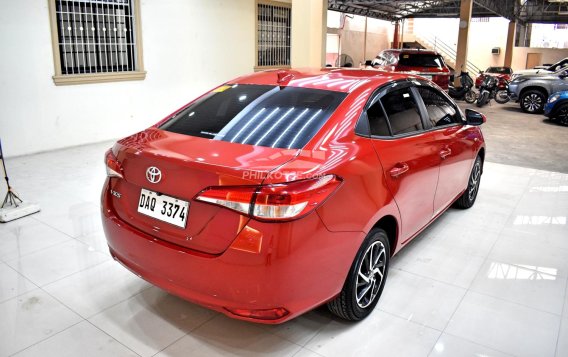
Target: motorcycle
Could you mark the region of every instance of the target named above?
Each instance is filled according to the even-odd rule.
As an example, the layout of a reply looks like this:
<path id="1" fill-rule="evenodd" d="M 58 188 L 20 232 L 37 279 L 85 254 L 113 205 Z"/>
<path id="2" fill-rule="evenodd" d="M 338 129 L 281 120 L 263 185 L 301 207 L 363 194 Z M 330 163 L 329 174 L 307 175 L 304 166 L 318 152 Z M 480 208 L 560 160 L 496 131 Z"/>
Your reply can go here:
<path id="1" fill-rule="evenodd" d="M 456 88 L 450 83 L 448 94 L 453 98 L 459 100 L 464 100 L 468 103 L 474 103 L 476 99 L 476 94 L 473 90 L 474 82 L 469 73 L 462 71 L 460 75 L 460 82 L 461 86 Z"/>
<path id="2" fill-rule="evenodd" d="M 503 104 L 507 103 L 510 99 L 508 92 L 508 82 L 505 78 L 501 77 L 489 76 L 485 76 L 480 86 L 480 92 L 476 102 L 477 107 L 481 107 L 488 103 L 493 99 L 499 104 Z"/>
<path id="3" fill-rule="evenodd" d="M 508 92 L 509 82 L 508 80 L 503 77 L 499 76 L 498 79 L 499 79 L 497 92 L 495 94 L 495 101 L 500 104 L 504 104 L 510 101 L 510 97 Z"/>

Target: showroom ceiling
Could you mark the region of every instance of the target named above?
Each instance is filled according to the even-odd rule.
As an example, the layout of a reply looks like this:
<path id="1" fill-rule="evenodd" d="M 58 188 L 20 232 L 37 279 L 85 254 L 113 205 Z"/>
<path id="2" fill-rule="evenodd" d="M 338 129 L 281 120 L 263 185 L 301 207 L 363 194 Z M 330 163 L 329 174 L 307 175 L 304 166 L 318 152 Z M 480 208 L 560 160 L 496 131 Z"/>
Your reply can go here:
<path id="1" fill-rule="evenodd" d="M 341 12 L 392 21 L 404 18 L 433 17 L 459 17 L 460 0 L 431 0 L 427 1 L 395 0 L 329 0 L 329 9 Z M 568 0 L 474 0 L 473 17 L 487 17 L 500 16 L 511 20 L 515 19 L 524 23 L 568 23 Z"/>

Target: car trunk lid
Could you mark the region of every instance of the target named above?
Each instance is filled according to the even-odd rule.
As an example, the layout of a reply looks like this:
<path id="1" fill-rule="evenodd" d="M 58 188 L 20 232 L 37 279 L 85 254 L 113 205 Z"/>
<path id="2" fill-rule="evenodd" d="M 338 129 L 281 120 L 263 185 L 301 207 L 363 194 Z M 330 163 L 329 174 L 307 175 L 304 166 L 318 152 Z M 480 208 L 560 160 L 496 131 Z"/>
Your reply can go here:
<path id="1" fill-rule="evenodd" d="M 140 230 L 157 238 L 191 249 L 210 254 L 220 254 L 228 247 L 248 220 L 246 216 L 202 202 L 194 201 L 193 197 L 207 187 L 219 185 L 253 185 L 260 184 L 268 172 L 282 165 L 295 157 L 297 150 L 253 146 L 189 136 L 152 128 L 121 140 L 114 146 L 113 151 L 122 168 L 123 179 L 111 179 L 112 201 L 117 215 L 124 221 Z M 141 198 L 142 190 L 152 191 L 158 197 L 171 197 L 181 203 L 185 201 L 189 203 L 185 225 L 178 226 L 139 212 L 139 206 L 145 204 Z M 156 168 L 161 173 L 158 180 L 155 173 L 149 173 L 149 168 Z"/>

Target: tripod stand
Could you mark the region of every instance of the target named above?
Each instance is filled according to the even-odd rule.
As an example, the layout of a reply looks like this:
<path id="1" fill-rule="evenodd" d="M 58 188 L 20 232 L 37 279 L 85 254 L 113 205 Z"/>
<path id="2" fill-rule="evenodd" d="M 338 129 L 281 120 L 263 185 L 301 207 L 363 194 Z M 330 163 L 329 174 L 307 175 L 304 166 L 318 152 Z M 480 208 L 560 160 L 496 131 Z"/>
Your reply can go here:
<path id="1" fill-rule="evenodd" d="M 20 198 L 13 190 L 9 183 L 9 179 L 8 177 L 4 159 L 1 142 L 0 140 L 0 159 L 2 162 L 3 171 L 5 180 L 7 185 L 7 193 L 0 208 L 4 208 L 6 205 L 18 207 L 23 202 Z"/>

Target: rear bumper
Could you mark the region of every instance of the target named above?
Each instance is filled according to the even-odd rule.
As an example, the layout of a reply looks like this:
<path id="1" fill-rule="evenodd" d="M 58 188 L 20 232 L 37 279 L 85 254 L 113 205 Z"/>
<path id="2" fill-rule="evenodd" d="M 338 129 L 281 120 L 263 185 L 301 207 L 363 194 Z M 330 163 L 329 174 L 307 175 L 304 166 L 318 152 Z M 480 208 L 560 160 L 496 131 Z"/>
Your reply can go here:
<path id="1" fill-rule="evenodd" d="M 245 239 L 259 239 L 261 243 L 258 251 L 254 252 L 232 245 L 220 255 L 203 254 L 156 238 L 138 230 L 120 219 L 109 205 L 108 190 L 104 187 L 102 201 L 102 220 L 110 251 L 113 257 L 131 271 L 153 284 L 175 295 L 238 319 L 274 324 L 284 322 L 326 302 L 338 294 L 342 287 L 357 250 L 365 236 L 364 232 L 329 232 L 315 212 L 299 220 L 286 223 L 265 223 L 250 221 L 243 231 L 251 236 Z M 269 320 L 259 320 L 232 314 L 228 310 L 268 310 L 282 307 L 289 312 L 286 316 Z"/>

